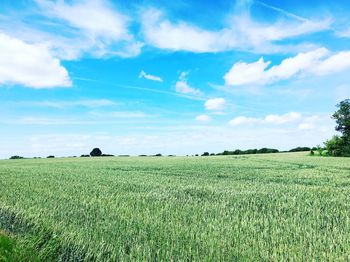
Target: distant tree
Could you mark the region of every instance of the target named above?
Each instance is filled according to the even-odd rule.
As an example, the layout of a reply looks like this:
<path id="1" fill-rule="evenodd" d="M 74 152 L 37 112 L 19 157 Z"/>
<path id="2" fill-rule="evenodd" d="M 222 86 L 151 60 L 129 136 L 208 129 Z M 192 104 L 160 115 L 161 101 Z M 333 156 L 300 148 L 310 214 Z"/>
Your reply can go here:
<path id="1" fill-rule="evenodd" d="M 195 154 L 195 156 L 199 156 L 199 154 Z"/>
<path id="2" fill-rule="evenodd" d="M 342 133 L 343 138 L 346 142 L 350 142 L 350 99 L 345 99 L 347 100 L 342 101 L 337 105 L 338 109 L 333 115 L 333 119 L 335 119 L 337 126 L 335 127 L 336 131 L 338 131 Z"/>
<path id="3" fill-rule="evenodd" d="M 309 151 L 312 149 L 308 147 L 298 147 L 294 148 L 288 151 L 291 152 L 298 152 Z"/>
<path id="4" fill-rule="evenodd" d="M 160 153 L 154 155 L 157 157 L 161 157 L 163 155 Z"/>
<path id="5" fill-rule="evenodd" d="M 101 156 L 106 157 L 114 157 L 114 155 L 110 154 L 101 154 Z M 121 156 L 123 156 L 122 154 Z"/>
<path id="6" fill-rule="evenodd" d="M 310 152 L 311 157 L 312 156 L 314 156 L 314 151 L 312 149 Z"/>
<path id="7" fill-rule="evenodd" d="M 12 156 L 8 159 L 24 159 L 24 157 L 16 155 L 14 156 Z"/>
<path id="8" fill-rule="evenodd" d="M 209 156 L 210 155 L 209 152 L 205 152 L 200 156 Z"/>
<path id="9" fill-rule="evenodd" d="M 90 156 L 93 157 L 98 157 L 102 155 L 102 151 L 98 148 L 94 148 L 90 153 Z"/>
<path id="10" fill-rule="evenodd" d="M 233 155 L 238 155 L 242 154 L 243 151 L 238 149 L 237 149 L 233 151 Z"/>
<path id="11" fill-rule="evenodd" d="M 84 154 L 79 157 L 90 157 L 90 155 Z"/>
<path id="12" fill-rule="evenodd" d="M 54 155 L 51 155 L 47 156 L 47 158 L 55 158 L 55 156 Z"/>
<path id="13" fill-rule="evenodd" d="M 243 151 L 243 154 L 256 154 L 258 150 L 256 149 L 250 149 Z"/>

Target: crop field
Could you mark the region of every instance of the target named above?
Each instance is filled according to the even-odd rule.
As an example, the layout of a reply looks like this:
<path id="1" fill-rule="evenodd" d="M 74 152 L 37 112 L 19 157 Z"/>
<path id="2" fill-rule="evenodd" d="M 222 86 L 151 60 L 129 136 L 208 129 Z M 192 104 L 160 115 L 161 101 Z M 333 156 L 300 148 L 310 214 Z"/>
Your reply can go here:
<path id="1" fill-rule="evenodd" d="M 350 159 L 309 156 L 305 153 L 286 153 L 243 156 L 187 157 L 127 157 L 32 159 L 0 161 L 0 230 L 14 238 L 18 244 L 35 251 L 35 259 L 42 261 L 249 261 L 346 261 L 350 260 Z"/>

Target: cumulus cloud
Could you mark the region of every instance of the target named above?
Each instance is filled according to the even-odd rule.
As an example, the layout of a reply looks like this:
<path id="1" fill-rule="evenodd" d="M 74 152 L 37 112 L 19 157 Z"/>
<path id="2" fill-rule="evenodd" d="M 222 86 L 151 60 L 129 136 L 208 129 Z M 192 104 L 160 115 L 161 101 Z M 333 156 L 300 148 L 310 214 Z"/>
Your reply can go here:
<path id="1" fill-rule="evenodd" d="M 212 120 L 212 118 L 210 116 L 206 115 L 199 115 L 194 119 L 200 122 L 208 122 Z"/>
<path id="2" fill-rule="evenodd" d="M 202 93 L 199 89 L 191 87 L 188 83 L 187 80 L 188 72 L 182 72 L 179 77 L 178 81 L 176 82 L 175 87 L 176 92 L 184 94 L 197 95 L 201 95 Z"/>
<path id="3" fill-rule="evenodd" d="M 161 77 L 149 74 L 147 74 L 144 70 L 140 70 L 142 71 L 139 74 L 139 78 L 144 78 L 152 81 L 163 82 L 162 78 Z"/>
<path id="4" fill-rule="evenodd" d="M 229 121 L 229 124 L 233 126 L 245 125 L 258 124 L 274 124 L 279 125 L 283 124 L 296 122 L 302 119 L 302 115 L 299 113 L 295 112 L 292 112 L 281 115 L 273 114 L 265 116 L 264 118 L 258 118 L 242 116 L 239 116 Z"/>
<path id="5" fill-rule="evenodd" d="M 68 87 L 72 85 L 67 70 L 61 65 L 59 60 L 51 55 L 47 46 L 36 44 L 29 44 L 18 39 L 0 33 L 0 85 L 14 85 L 19 84 L 27 87 L 38 88 Z"/>
<path id="6" fill-rule="evenodd" d="M 251 85 L 259 85 L 270 84 L 282 80 L 289 79 L 293 77 L 309 75 L 324 75 L 339 72 L 344 70 L 350 68 L 350 51 L 340 52 L 332 55 L 326 48 L 319 48 L 313 51 L 298 54 L 296 56 L 284 59 L 279 65 L 276 65 L 269 68 L 271 61 L 264 62 L 263 56 L 258 61 L 250 63 L 241 62 L 235 63 L 232 67 L 224 76 L 225 83 L 230 86 Z"/>
<path id="7" fill-rule="evenodd" d="M 157 9 L 152 8 L 144 11 L 142 18 L 142 32 L 147 43 L 158 48 L 179 51 L 185 51 L 201 53 L 204 52 L 217 52 L 235 49 L 248 50 L 268 50 L 270 53 L 277 49 L 282 52 L 286 50 L 279 48 L 273 42 L 287 39 L 293 37 L 308 34 L 325 30 L 329 28 L 331 22 L 328 18 L 320 21 L 316 21 L 285 14 L 288 12 L 281 12 L 282 9 L 275 10 L 289 19 L 282 19 L 270 24 L 263 24 L 253 21 L 249 12 L 249 8 L 243 8 L 244 11 L 235 12 L 230 20 L 230 25 L 219 30 L 215 31 L 206 30 L 195 25 L 182 21 L 173 22 L 166 18 L 164 13 Z"/>
<path id="8" fill-rule="evenodd" d="M 214 98 L 212 99 L 208 99 L 205 103 L 204 105 L 207 110 L 222 110 L 225 106 L 226 102 L 224 98 Z"/>

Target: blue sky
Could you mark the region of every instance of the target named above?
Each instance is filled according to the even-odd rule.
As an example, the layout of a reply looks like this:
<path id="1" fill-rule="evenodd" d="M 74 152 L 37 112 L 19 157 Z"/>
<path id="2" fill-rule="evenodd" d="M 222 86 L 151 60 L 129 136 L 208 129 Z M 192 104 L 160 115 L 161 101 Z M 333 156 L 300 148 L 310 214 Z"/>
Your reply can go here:
<path id="1" fill-rule="evenodd" d="M 316 146 L 334 134 L 334 122 L 330 117 L 338 102 L 350 96 L 350 34 L 349 1 L 258 1 L 254 0 L 224 1 L 143 1 L 73 0 L 69 1 L 21 0 L 16 1 L 4 0 L 0 5 L 0 158 L 6 158 L 15 154 L 27 156 L 45 156 L 51 154 L 62 156 L 78 155 L 89 152 L 94 147 L 100 147 L 104 153 L 137 155 L 158 153 L 186 155 L 205 151 L 220 152 L 226 149 L 265 147 L 287 149 L 297 146 Z"/>

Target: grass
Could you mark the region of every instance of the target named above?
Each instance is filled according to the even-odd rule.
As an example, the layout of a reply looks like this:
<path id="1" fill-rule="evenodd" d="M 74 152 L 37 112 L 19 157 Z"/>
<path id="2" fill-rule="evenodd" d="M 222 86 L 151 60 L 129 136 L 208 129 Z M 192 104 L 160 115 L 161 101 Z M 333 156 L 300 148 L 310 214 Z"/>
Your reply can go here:
<path id="1" fill-rule="evenodd" d="M 44 261 L 121 261 L 150 260 L 175 261 L 257 261 L 314 260 L 345 261 L 350 259 L 350 159 L 338 158 L 308 157 L 306 153 L 287 153 L 246 156 L 136 158 L 85 158 L 10 160 L 0 161 L 0 228 L 14 235 L 20 244 L 34 250 L 38 259 Z"/>
<path id="2" fill-rule="evenodd" d="M 30 261 L 39 261 L 37 255 L 36 257 L 35 251 L 18 243 L 18 241 L 8 234 L 3 231 L 0 231 L 0 262 L 9 262 Z"/>

